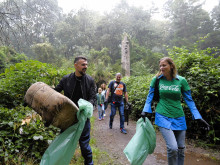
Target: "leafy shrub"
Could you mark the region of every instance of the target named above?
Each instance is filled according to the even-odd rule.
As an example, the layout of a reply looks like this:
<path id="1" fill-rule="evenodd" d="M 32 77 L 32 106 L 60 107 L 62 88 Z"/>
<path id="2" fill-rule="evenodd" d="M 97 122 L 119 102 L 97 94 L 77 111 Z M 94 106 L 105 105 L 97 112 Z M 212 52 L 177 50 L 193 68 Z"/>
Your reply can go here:
<path id="1" fill-rule="evenodd" d="M 144 46 L 139 45 L 139 44 L 135 39 L 131 39 L 131 57 L 130 55 L 131 63 L 131 75 L 135 76 L 146 75 L 154 73 L 158 71 L 158 63 L 159 59 L 163 57 L 163 54 L 156 51 L 156 49 L 158 48 L 154 47 L 154 50 L 148 49 Z M 142 68 L 144 69 L 140 69 L 140 67 Z"/>
<path id="2" fill-rule="evenodd" d="M 22 119 L 25 119 L 27 113 L 32 114 L 31 109 L 25 108 L 21 106 L 13 109 L 0 108 L 0 140 L 0 164 L 18 164 L 18 162 L 24 162 L 31 158 L 37 162 L 35 163 L 39 163 L 40 159 L 47 148 L 50 141 L 54 139 L 58 130 L 57 128 L 50 126 L 49 128 L 45 128 L 43 122 L 41 121 L 39 116 L 31 119 L 29 124 L 28 122 L 22 125 Z"/>
<path id="3" fill-rule="evenodd" d="M 4 69 L 8 66 L 12 64 L 14 64 L 22 61 L 23 60 L 27 59 L 27 58 L 24 54 L 20 54 L 16 53 L 13 49 L 7 47 L 1 46 L 0 49 L 0 73 L 4 72 Z"/>
<path id="4" fill-rule="evenodd" d="M 30 60 L 28 61 L 23 61 L 14 65 L 12 65 L 1 74 L 0 87 L 0 93 L 1 97 L 0 104 L 0 146 L 0 164 L 18 164 L 18 162 L 22 162 L 26 161 L 26 158 L 35 160 L 39 163 L 42 156 L 48 146 L 48 140 L 54 139 L 55 135 L 58 131 L 55 127 L 45 128 L 42 122 L 39 117 L 32 120 L 30 124 L 21 125 L 22 119 L 25 118 L 27 113 L 31 113 L 29 108 L 25 108 L 19 105 L 23 102 L 24 95 L 31 84 L 40 81 L 47 83 L 49 85 L 53 85 L 57 84 L 59 80 L 63 77 L 63 75 L 67 74 L 67 70 L 57 70 L 51 65 L 37 61 Z"/>
<path id="5" fill-rule="evenodd" d="M 1 96 L 0 105 L 4 107 L 10 108 L 15 107 L 24 101 L 23 100 L 25 94 L 27 90 L 30 86 L 32 84 L 39 81 L 43 82 L 49 85 L 53 85 L 58 83 L 58 82 L 66 72 L 65 70 L 61 70 L 57 71 L 53 66 L 45 63 L 42 63 L 38 61 L 29 60 L 27 61 L 22 61 L 21 63 L 17 63 L 14 65 L 10 66 L 10 68 L 6 69 L 5 72 L 0 75 L 1 80 L 0 81 L 0 94 Z"/>
<path id="6" fill-rule="evenodd" d="M 149 91 L 150 83 L 154 75 L 149 75 L 145 76 L 137 76 L 125 77 L 124 76 L 123 81 L 126 85 L 129 97 L 129 102 L 133 103 L 132 104 L 132 110 L 131 117 L 136 120 L 140 117 L 140 115 L 144 107 L 148 92 Z"/>
<path id="7" fill-rule="evenodd" d="M 35 54 L 35 58 L 39 61 L 49 63 L 55 62 L 56 58 L 54 48 L 50 43 L 46 42 L 47 43 L 39 43 L 32 45 L 32 49 Z"/>

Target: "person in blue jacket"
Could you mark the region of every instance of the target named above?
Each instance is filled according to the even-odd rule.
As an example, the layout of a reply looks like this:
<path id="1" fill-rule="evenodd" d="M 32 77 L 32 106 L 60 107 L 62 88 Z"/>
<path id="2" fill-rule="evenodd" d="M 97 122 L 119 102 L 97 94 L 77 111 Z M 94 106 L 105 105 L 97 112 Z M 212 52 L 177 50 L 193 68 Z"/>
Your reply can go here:
<path id="1" fill-rule="evenodd" d="M 151 105 L 156 90 L 155 89 L 156 80 L 159 79 L 159 83 L 158 87 L 159 91 L 159 99 L 158 103 L 156 107 L 155 118 L 155 123 L 158 127 L 166 143 L 167 149 L 167 156 L 169 165 L 183 165 L 185 156 L 184 152 L 185 148 L 185 136 L 187 127 L 185 117 L 181 103 L 181 95 L 182 95 L 193 116 L 193 119 L 198 120 L 205 124 L 209 130 L 209 125 L 202 117 L 197 109 L 193 100 L 191 94 L 190 88 L 185 78 L 181 76 L 177 75 L 177 70 L 174 63 L 172 59 L 168 57 L 163 57 L 165 58 L 160 59 L 159 66 L 159 71 L 155 77 L 151 80 L 150 88 L 145 104 L 144 108 L 141 114 L 145 121 L 145 117 L 152 113 Z"/>

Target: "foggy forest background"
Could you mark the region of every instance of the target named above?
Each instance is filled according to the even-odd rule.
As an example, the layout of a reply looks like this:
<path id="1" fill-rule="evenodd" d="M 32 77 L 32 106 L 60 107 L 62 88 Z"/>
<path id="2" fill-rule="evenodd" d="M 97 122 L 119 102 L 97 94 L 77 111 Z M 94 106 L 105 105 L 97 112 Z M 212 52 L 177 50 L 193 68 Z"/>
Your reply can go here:
<path id="1" fill-rule="evenodd" d="M 89 64 L 87 73 L 93 77 L 98 88 L 102 82 L 109 83 L 117 72 L 124 72 L 121 68 L 121 43 L 125 35 L 129 38 L 130 52 L 131 76 L 122 78 L 127 85 L 130 100 L 132 104 L 132 112 L 130 116 L 134 121 L 139 118 L 147 96 L 151 79 L 158 71 L 159 59 L 165 56 L 173 58 L 178 70 L 178 74 L 186 78 L 191 88 L 193 98 L 202 116 L 210 125 L 210 130 L 200 129 L 201 125 L 192 120 L 192 116 L 184 102 L 182 103 L 186 116 L 188 129 L 187 138 L 195 139 L 204 147 L 219 148 L 220 142 L 220 132 L 219 128 L 220 116 L 220 84 L 219 80 L 220 76 L 220 3 L 209 12 L 202 8 L 203 3 L 199 0 L 166 0 L 164 7 L 164 20 L 157 20 L 153 17 L 158 11 L 155 5 L 147 11 L 140 7 L 131 6 L 123 0 L 109 12 L 101 14 L 97 12 L 83 8 L 65 14 L 59 6 L 57 0 L 2 0 L 0 4 L 0 124 L 0 164 L 18 164 L 18 162 L 32 161 L 38 163 L 49 144 L 58 134 L 59 130 L 51 126 L 49 128 L 45 127 L 39 117 L 33 118 L 31 109 L 22 105 L 24 96 L 31 84 L 41 80 L 51 86 L 55 86 L 63 76 L 74 71 L 73 60 L 76 56 L 86 56 Z M 22 124 L 28 116 L 32 118 L 30 123 Z"/>

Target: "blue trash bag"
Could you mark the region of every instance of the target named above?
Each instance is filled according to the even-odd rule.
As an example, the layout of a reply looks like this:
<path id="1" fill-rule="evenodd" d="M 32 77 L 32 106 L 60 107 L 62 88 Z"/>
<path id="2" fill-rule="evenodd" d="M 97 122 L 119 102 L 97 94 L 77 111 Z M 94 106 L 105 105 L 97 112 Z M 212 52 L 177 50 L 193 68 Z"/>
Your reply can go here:
<path id="1" fill-rule="evenodd" d="M 156 146 L 156 134 L 154 129 L 151 123 L 147 117 L 146 117 L 144 122 L 143 118 L 140 118 L 137 122 L 136 128 L 136 132 L 123 151 L 131 165 L 142 165 L 146 158 L 147 158 L 148 154 L 152 154 L 153 153 Z"/>
<path id="2" fill-rule="evenodd" d="M 73 156 L 85 124 L 86 120 L 92 116 L 93 112 L 93 105 L 89 102 L 85 100 L 81 99 L 78 102 L 79 107 L 79 111 L 77 112 L 77 116 L 78 122 L 64 131 L 63 133 L 56 137 L 54 141 L 53 141 L 45 152 L 41 160 L 40 165 L 69 165 L 70 162 Z"/>

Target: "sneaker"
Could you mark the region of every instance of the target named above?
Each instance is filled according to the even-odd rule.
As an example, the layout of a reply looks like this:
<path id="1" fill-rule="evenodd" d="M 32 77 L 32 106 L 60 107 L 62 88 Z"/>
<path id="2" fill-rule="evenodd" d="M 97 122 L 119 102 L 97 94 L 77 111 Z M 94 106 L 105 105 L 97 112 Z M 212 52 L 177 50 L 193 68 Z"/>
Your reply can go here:
<path id="1" fill-rule="evenodd" d="M 104 117 L 102 117 L 102 120 L 104 120 Z"/>
<path id="2" fill-rule="evenodd" d="M 127 131 L 123 128 L 121 128 L 121 133 L 126 134 L 127 134 Z"/>
<path id="3" fill-rule="evenodd" d="M 99 122 L 101 119 L 102 118 L 99 118 Z"/>

